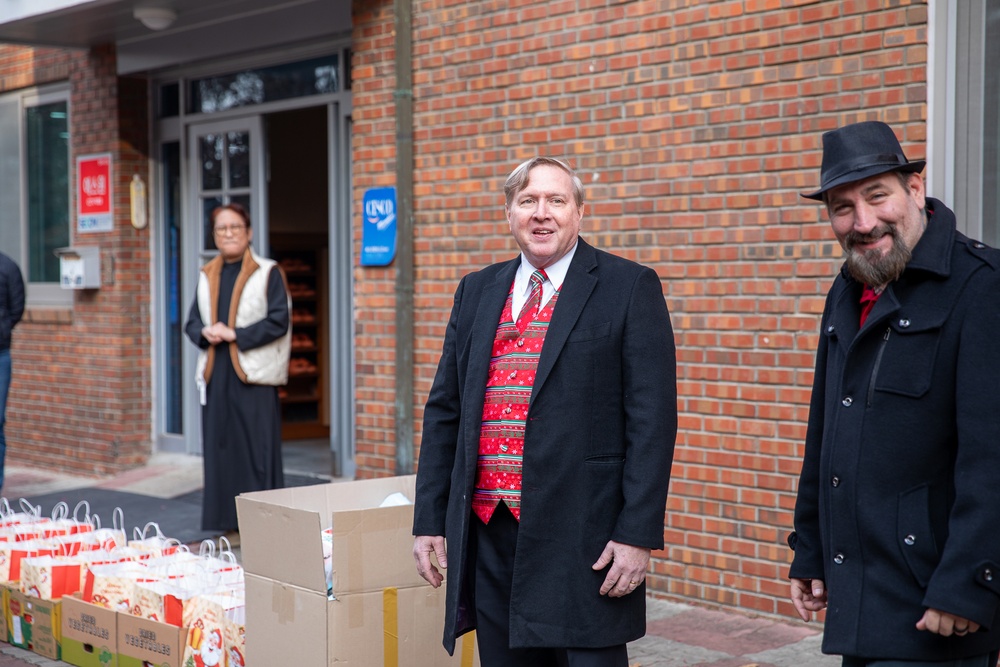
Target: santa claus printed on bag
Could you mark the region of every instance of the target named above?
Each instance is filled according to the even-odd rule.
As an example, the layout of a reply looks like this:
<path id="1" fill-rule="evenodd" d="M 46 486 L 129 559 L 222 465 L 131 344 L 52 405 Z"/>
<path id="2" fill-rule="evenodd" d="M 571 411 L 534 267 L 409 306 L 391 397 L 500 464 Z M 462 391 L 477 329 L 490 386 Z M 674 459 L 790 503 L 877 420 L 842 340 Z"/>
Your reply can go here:
<path id="1" fill-rule="evenodd" d="M 204 634 L 199 649 L 193 656 L 194 664 L 198 667 L 222 667 L 224 654 L 222 643 L 222 637 L 220 629 L 215 629 Z"/>
<path id="2" fill-rule="evenodd" d="M 228 667 L 245 667 L 244 659 L 238 648 L 234 646 L 230 648 L 229 658 L 229 662 Z"/>

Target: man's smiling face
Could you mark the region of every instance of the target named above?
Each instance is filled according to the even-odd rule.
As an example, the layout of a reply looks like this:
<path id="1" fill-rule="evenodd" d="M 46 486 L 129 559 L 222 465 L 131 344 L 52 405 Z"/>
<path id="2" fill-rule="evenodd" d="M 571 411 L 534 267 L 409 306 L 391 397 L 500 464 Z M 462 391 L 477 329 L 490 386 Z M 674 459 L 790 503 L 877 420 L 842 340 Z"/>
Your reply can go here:
<path id="1" fill-rule="evenodd" d="M 573 192 L 573 182 L 570 174 L 556 166 L 542 163 L 531 170 L 525 187 L 513 196 L 512 200 L 506 207 L 506 213 L 512 234 L 528 261 L 537 269 L 544 269 L 560 259 L 574 247 L 580 231 L 580 225 L 584 212 L 584 206 L 576 204 Z"/>

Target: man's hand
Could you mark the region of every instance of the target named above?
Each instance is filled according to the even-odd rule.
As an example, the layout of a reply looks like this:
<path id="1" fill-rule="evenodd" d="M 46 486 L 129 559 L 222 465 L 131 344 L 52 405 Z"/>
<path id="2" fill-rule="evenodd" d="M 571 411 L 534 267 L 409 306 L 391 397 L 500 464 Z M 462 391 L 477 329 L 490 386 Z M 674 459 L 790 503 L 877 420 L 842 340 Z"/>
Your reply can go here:
<path id="1" fill-rule="evenodd" d="M 595 571 L 603 569 L 611 562 L 612 565 L 600 590 L 600 594 L 612 597 L 622 597 L 631 593 L 641 584 L 645 577 L 650 557 L 650 549 L 623 544 L 613 541 L 609 541 L 598 560 L 591 566 Z"/>
<path id="2" fill-rule="evenodd" d="M 418 573 L 433 587 L 437 589 L 445 578 L 433 564 L 431 557 L 432 552 L 436 555 L 438 562 L 442 568 L 447 568 L 446 542 L 444 536 L 416 536 L 414 542 L 413 553 Z"/>
<path id="3" fill-rule="evenodd" d="M 953 635 L 960 636 L 975 632 L 980 628 L 979 624 L 968 619 L 935 609 L 930 608 L 925 611 L 923 617 L 916 623 L 916 628 L 921 631 L 926 631 L 946 637 Z"/>
<path id="4" fill-rule="evenodd" d="M 791 578 L 791 599 L 795 608 L 802 620 L 807 622 L 811 620 L 813 612 L 819 612 L 827 607 L 827 594 L 823 580 L 817 579 L 809 580 Z"/>

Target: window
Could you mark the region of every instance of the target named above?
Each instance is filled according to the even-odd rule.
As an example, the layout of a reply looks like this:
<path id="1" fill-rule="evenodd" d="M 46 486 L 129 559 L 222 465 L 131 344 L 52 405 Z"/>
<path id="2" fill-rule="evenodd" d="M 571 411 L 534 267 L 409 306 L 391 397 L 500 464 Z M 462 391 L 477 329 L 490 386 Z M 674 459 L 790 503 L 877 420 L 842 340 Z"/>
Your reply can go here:
<path id="1" fill-rule="evenodd" d="M 59 288 L 59 260 L 54 250 L 70 245 L 71 236 L 68 85 L 16 92 L 0 96 L 0 204 L 6 212 L 16 217 L 17 224 L 4 223 L 0 232 L 0 249 L 18 262 L 27 282 L 27 300 L 30 305 L 64 305 L 72 303 L 72 292 Z"/>
<path id="2" fill-rule="evenodd" d="M 336 54 L 287 64 L 247 70 L 226 75 L 210 77 L 189 81 L 190 113 L 211 113 L 229 109 L 300 97 L 339 92 L 338 58 Z"/>
<path id="3" fill-rule="evenodd" d="M 59 260 L 54 250 L 69 245 L 69 204 L 68 121 L 67 102 L 62 101 L 25 107 L 25 185 L 27 196 L 27 273 L 29 283 L 59 283 Z"/>

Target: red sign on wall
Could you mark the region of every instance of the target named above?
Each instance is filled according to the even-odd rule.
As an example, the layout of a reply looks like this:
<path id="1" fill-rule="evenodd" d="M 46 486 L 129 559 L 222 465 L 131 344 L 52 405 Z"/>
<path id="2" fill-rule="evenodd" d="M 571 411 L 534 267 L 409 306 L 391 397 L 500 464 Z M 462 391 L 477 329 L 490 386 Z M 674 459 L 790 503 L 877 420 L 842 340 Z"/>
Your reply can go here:
<path id="1" fill-rule="evenodd" d="M 112 197 L 111 154 L 100 154 L 77 157 L 77 192 L 78 232 L 94 232 L 113 231 Z"/>

